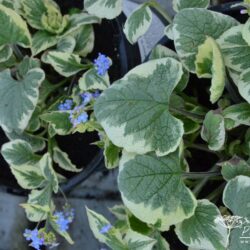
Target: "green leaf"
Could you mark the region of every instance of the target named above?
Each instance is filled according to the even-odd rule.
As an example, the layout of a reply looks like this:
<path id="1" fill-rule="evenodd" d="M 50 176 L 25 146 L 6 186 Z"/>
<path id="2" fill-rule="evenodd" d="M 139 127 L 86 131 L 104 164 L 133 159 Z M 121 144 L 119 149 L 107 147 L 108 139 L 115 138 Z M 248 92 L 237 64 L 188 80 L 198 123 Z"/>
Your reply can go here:
<path id="1" fill-rule="evenodd" d="M 167 25 L 164 30 L 165 37 L 166 35 L 170 40 L 174 40 L 173 28 L 173 24 L 172 23 L 168 25 Z"/>
<path id="2" fill-rule="evenodd" d="M 106 244 L 112 249 L 122 250 L 126 250 L 125 246 L 123 242 L 122 237 L 120 233 L 117 229 L 113 227 L 106 233 L 100 233 L 101 229 L 107 225 L 111 225 L 109 221 L 101 215 L 91 210 L 86 207 L 87 215 L 89 223 L 89 225 L 96 239 L 97 239 L 101 242 Z"/>
<path id="3" fill-rule="evenodd" d="M 0 46 L 8 44 L 18 44 L 23 47 L 30 47 L 31 45 L 31 37 L 27 26 L 25 22 L 14 10 L 7 8 L 4 6 L 0 4 Z"/>
<path id="4" fill-rule="evenodd" d="M 244 230 L 249 228 L 249 223 L 250 213 L 248 208 L 250 203 L 250 192 L 249 194 L 250 186 L 250 177 L 246 176 L 238 176 L 228 182 L 224 190 L 223 197 L 223 202 L 232 212 L 236 216 L 242 217 L 239 222 L 241 226 L 233 225 L 229 223 L 228 228 L 231 226 L 230 230 L 232 230 L 230 234 L 230 241 L 228 246 L 228 250 L 233 250 L 237 249 L 244 250 L 248 250 L 250 245 L 242 243 L 242 239 L 239 237 L 245 237 L 249 236 L 249 232 Z"/>
<path id="5" fill-rule="evenodd" d="M 57 51 L 69 53 L 73 53 L 76 43 L 75 39 L 71 36 L 66 36 L 68 37 L 64 37 L 59 40 L 57 46 Z"/>
<path id="6" fill-rule="evenodd" d="M 232 179 L 237 176 L 241 175 L 248 176 L 250 177 L 250 165 L 244 160 L 236 156 L 233 157 L 233 158 L 220 164 L 222 167 L 221 173 L 222 173 L 224 179 L 228 181 Z"/>
<path id="7" fill-rule="evenodd" d="M 9 133 L 5 132 L 9 140 L 13 140 L 20 139 L 20 140 L 25 141 L 31 146 L 33 152 L 35 152 L 43 150 L 45 147 L 45 140 L 43 138 L 39 137 L 36 136 L 25 132 L 20 134 L 14 131 Z"/>
<path id="8" fill-rule="evenodd" d="M 127 19 L 125 23 L 124 30 L 124 32 L 129 42 L 132 44 L 136 43 L 139 38 L 146 33 L 152 21 L 152 14 L 151 10 L 147 5 L 143 4 L 138 7 Z"/>
<path id="9" fill-rule="evenodd" d="M 90 15 L 84 12 L 76 14 L 74 14 L 69 16 L 69 22 L 68 27 L 64 33 L 63 36 L 67 36 L 70 35 L 76 31 L 80 28 L 88 24 L 92 24 L 99 23 L 101 22 L 101 18 L 100 20 L 96 15 Z"/>
<path id="10" fill-rule="evenodd" d="M 190 8 L 207 8 L 209 6 L 210 0 L 173 0 L 173 9 L 177 12 L 183 9 Z"/>
<path id="11" fill-rule="evenodd" d="M 237 72 L 241 72 L 250 68 L 250 47 L 242 37 L 242 33 L 243 25 L 239 25 L 234 27 L 233 27 L 226 31 L 218 40 L 219 45 L 223 54 L 226 66 L 233 70 Z"/>
<path id="12" fill-rule="evenodd" d="M 185 9 L 181 11 L 176 14 L 173 23 L 173 30 L 175 47 L 178 54 L 190 72 L 195 72 L 195 58 L 198 51 L 198 47 L 206 41 L 207 35 L 215 39 L 219 38 L 224 32 L 233 26 L 237 25 L 238 23 L 236 20 L 229 16 L 225 15 L 219 13 L 204 9 L 196 8 L 190 9 Z"/>
<path id="13" fill-rule="evenodd" d="M 0 46 L 0 63 L 6 62 L 6 61 L 10 59 L 13 53 L 12 48 L 8 45 L 2 45 L 4 46 Z"/>
<path id="14" fill-rule="evenodd" d="M 133 231 L 146 235 L 150 235 L 151 232 L 152 234 L 152 228 L 150 227 L 144 222 L 140 220 L 132 214 L 130 214 L 126 217 L 128 217 L 129 226 Z"/>
<path id="15" fill-rule="evenodd" d="M 130 229 L 126 234 L 124 240 L 127 244 L 128 249 L 131 250 L 152 250 L 152 249 L 156 242 L 156 240 L 147 236 L 136 232 Z"/>
<path id="16" fill-rule="evenodd" d="M 10 168 L 12 173 L 15 177 L 18 183 L 22 188 L 27 189 L 35 189 L 41 187 L 45 182 L 45 180 L 41 172 L 40 168 L 36 165 L 28 165 L 24 164 L 26 165 L 16 166 L 12 165 Z"/>
<path id="17" fill-rule="evenodd" d="M 225 77 L 226 73 L 225 68 L 223 57 L 219 48 L 216 42 L 213 38 L 209 37 L 207 37 L 207 38 L 203 44 L 198 47 L 198 52 L 196 56 L 196 59 L 195 64 L 197 76 L 200 78 L 212 78 L 212 83 L 210 89 L 210 100 L 213 104 L 214 103 L 222 96 L 224 90 L 225 84 Z"/>
<path id="18" fill-rule="evenodd" d="M 50 216 L 49 221 L 49 223 L 54 230 L 60 235 L 66 239 L 68 243 L 72 245 L 73 243 L 74 245 L 74 241 L 71 238 L 67 231 L 61 231 L 59 226 L 56 222 L 56 219 L 52 217 L 52 219 Z"/>
<path id="19" fill-rule="evenodd" d="M 68 112 L 54 111 L 52 112 L 43 114 L 39 117 L 43 120 L 49 123 L 58 135 L 66 135 L 70 133 L 72 129 L 72 125 L 69 119 L 69 114 Z"/>
<path id="20" fill-rule="evenodd" d="M 241 104 L 237 104 L 230 106 L 223 110 L 223 115 L 225 120 L 225 124 L 227 129 L 232 129 L 240 125 L 243 125 L 250 126 L 250 104 L 246 103 L 239 103 Z"/>
<path id="21" fill-rule="evenodd" d="M 141 220 L 150 224 L 157 224 L 157 225 L 161 231 L 167 230 L 170 226 L 182 221 L 187 218 L 193 215 L 196 205 L 196 200 L 192 193 L 184 184 L 182 177 L 184 173 L 179 158 L 178 151 L 163 157 L 158 157 L 153 153 L 145 155 L 135 155 L 124 152 L 120 162 L 118 182 L 122 197 L 124 203 L 133 214 Z"/>
<path id="22" fill-rule="evenodd" d="M 84 25 L 81 27 L 73 33 L 71 34 L 74 38 L 76 42 L 75 48 L 74 51 L 75 54 L 78 54 L 84 57 L 88 55 L 93 50 L 94 46 L 94 38 L 95 38 L 94 34 L 94 30 L 92 25 Z"/>
<path id="23" fill-rule="evenodd" d="M 108 138 L 105 141 L 104 148 L 104 152 L 105 166 L 109 169 L 115 168 L 119 165 L 120 155 L 121 149 L 113 144 Z"/>
<path id="24" fill-rule="evenodd" d="M 40 160 L 40 156 L 34 154 L 31 145 L 29 144 L 25 141 L 17 139 L 6 143 L 2 146 L 1 150 L 1 154 L 2 154 L 6 162 L 10 165 L 14 165 L 19 166 L 24 164 L 28 164 L 31 165 L 35 164 Z"/>
<path id="25" fill-rule="evenodd" d="M 39 162 L 39 165 L 41 170 L 44 177 L 48 182 L 51 186 L 54 192 L 57 193 L 59 188 L 58 179 L 56 173 L 53 168 L 52 161 L 51 157 L 50 157 L 49 153 L 45 153 Z"/>
<path id="26" fill-rule="evenodd" d="M 24 77 L 24 79 L 18 81 L 12 78 L 10 70 L 8 69 L 4 71 L 0 72 L 0 124 L 5 130 L 9 132 L 13 130 L 18 130 L 22 131 L 26 128 L 38 101 L 39 91 L 39 87 L 44 79 L 45 75 L 41 69 L 35 68 L 37 69 L 31 69 Z"/>
<path id="27" fill-rule="evenodd" d="M 248 19 L 248 20 L 244 25 L 242 31 L 242 36 L 246 43 L 250 46 L 250 19 Z"/>
<path id="28" fill-rule="evenodd" d="M 225 250 L 227 243 L 227 229 L 220 224 L 216 223 L 216 219 L 222 217 L 218 208 L 212 203 L 207 200 L 199 200 L 194 215 L 180 223 L 176 225 L 175 233 L 177 233 L 178 237 L 183 243 L 191 248 L 197 249 L 216 250 Z"/>
<path id="29" fill-rule="evenodd" d="M 84 3 L 84 8 L 91 14 L 98 16 L 99 18 L 103 18 L 112 19 L 116 17 L 121 14 L 122 8 L 122 0 L 85 0 Z"/>
<path id="30" fill-rule="evenodd" d="M 17 78 L 21 78 L 21 79 L 25 78 L 25 76 L 29 71 L 30 70 L 36 68 L 40 68 L 41 66 L 40 60 L 38 59 L 26 56 L 25 56 L 21 62 L 17 65 Z"/>
<path id="31" fill-rule="evenodd" d="M 127 151 L 143 154 L 151 151 L 156 151 L 157 155 L 162 156 L 175 151 L 179 144 L 184 131 L 182 122 L 171 115 L 168 110 L 169 106 L 169 99 L 173 90 L 181 78 L 183 72 L 181 64 L 175 60 L 170 58 L 153 60 L 136 67 L 128 73 L 120 80 L 115 83 L 109 88 L 105 90 L 97 100 L 94 107 L 96 117 L 98 121 L 102 126 L 110 139 L 114 145 L 123 148 Z"/>
<path id="32" fill-rule="evenodd" d="M 241 73 L 238 81 L 236 82 L 239 92 L 244 99 L 249 103 L 250 103 L 250 82 L 249 84 L 250 76 L 250 69 L 246 69 Z M 249 51 L 250 53 L 250 50 Z"/>
<path id="33" fill-rule="evenodd" d="M 158 233 L 156 237 L 157 241 L 155 247 L 156 250 L 170 250 L 169 244 L 168 243 L 165 239 L 165 238 L 161 236 L 162 235 Z"/>
<path id="34" fill-rule="evenodd" d="M 37 31 L 34 35 L 32 39 L 32 46 L 31 51 L 32 49 L 32 55 L 34 56 L 47 49 L 57 44 L 58 40 L 58 39 L 55 35 L 50 33 L 46 31 Z"/>
<path id="35" fill-rule="evenodd" d="M 95 90 L 104 90 L 110 86 L 110 84 L 109 77 L 107 73 L 103 76 L 99 76 L 95 68 L 92 68 L 85 72 L 81 78 L 79 80 L 79 86 L 82 91 Z"/>
<path id="36" fill-rule="evenodd" d="M 46 1 L 40 0 L 21 0 L 22 8 L 24 12 L 24 16 L 29 24 L 31 26 L 36 29 L 43 29 L 42 22 L 41 24 L 41 19 L 43 14 L 46 13 L 47 9 L 44 3 Z"/>
<path id="37" fill-rule="evenodd" d="M 46 219 L 48 215 L 48 212 L 46 208 L 51 206 L 52 202 L 51 201 L 51 189 L 50 185 L 47 185 L 47 186 L 40 190 L 32 190 L 29 196 L 28 195 L 28 200 L 27 204 L 24 204 L 21 206 L 25 208 L 26 215 L 29 220 L 33 222 L 39 222 Z"/>
<path id="38" fill-rule="evenodd" d="M 76 172 L 81 172 L 82 170 L 82 169 L 77 168 L 71 161 L 66 153 L 62 151 L 57 147 L 54 147 L 53 150 L 53 158 L 54 162 L 55 162 L 63 169 L 67 171 Z"/>
<path id="39" fill-rule="evenodd" d="M 151 60 L 165 58 L 171 58 L 175 59 L 179 61 L 180 60 L 176 52 L 162 45 L 157 45 L 151 52 L 149 58 L 149 60 Z M 183 91 L 186 87 L 188 83 L 189 79 L 189 73 L 185 67 L 182 67 L 183 71 L 183 74 L 181 79 L 176 87 L 175 91 Z"/>
<path id="40" fill-rule="evenodd" d="M 84 69 L 85 69 L 85 67 L 82 63 L 81 65 L 81 58 L 77 55 L 70 53 L 55 51 L 50 51 L 42 58 L 43 62 L 51 65 L 55 70 L 56 71 L 63 76 L 67 77 L 71 76 Z"/>
<path id="41" fill-rule="evenodd" d="M 210 150 L 216 151 L 221 150 L 225 142 L 225 130 L 224 119 L 222 115 L 217 111 L 216 110 L 214 111 L 210 111 L 206 114 L 201 132 L 201 136 L 203 140 L 207 142 Z"/>

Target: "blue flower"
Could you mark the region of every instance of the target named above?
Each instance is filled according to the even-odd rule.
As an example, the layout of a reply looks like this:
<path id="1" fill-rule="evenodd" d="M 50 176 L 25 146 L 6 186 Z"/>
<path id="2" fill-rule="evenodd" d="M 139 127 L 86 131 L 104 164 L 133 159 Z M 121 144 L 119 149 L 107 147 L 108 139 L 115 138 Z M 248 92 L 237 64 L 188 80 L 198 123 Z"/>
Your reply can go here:
<path id="1" fill-rule="evenodd" d="M 109 58 L 106 56 L 100 53 L 99 52 L 97 59 L 94 60 L 94 64 L 97 71 L 97 74 L 100 76 L 104 76 L 110 67 L 111 66 L 111 62 Z"/>
<path id="2" fill-rule="evenodd" d="M 31 230 L 27 229 L 26 229 L 24 233 L 25 234 L 23 234 L 27 241 L 33 241 L 30 243 L 30 247 L 31 246 L 37 250 L 40 250 L 40 248 L 44 243 L 44 238 L 39 235 L 39 233 L 38 229 Z"/>
<path id="3" fill-rule="evenodd" d="M 99 97 L 101 93 L 100 92 L 99 90 L 96 90 L 92 95 L 93 98 L 95 99 Z"/>
<path id="4" fill-rule="evenodd" d="M 88 114 L 84 111 L 84 105 L 79 105 L 81 106 L 77 106 L 72 110 L 70 112 L 70 118 L 69 116 L 70 121 L 73 125 L 73 127 L 75 127 L 80 124 L 83 123 L 87 122 L 88 118 Z"/>
<path id="5" fill-rule="evenodd" d="M 100 229 L 99 233 L 100 232 L 102 234 L 108 233 L 112 227 L 112 225 L 108 224 L 104 226 Z"/>
<path id="6" fill-rule="evenodd" d="M 56 217 L 56 221 L 55 221 L 58 226 L 60 231 L 65 232 L 69 229 L 69 224 L 73 221 L 74 217 L 74 209 L 72 209 L 67 211 L 61 212 L 55 212 L 54 215 Z"/>
<path id="7" fill-rule="evenodd" d="M 59 104 L 58 109 L 58 110 L 63 111 L 70 110 L 72 108 L 73 102 L 71 99 L 66 99 L 64 103 Z"/>
<path id="8" fill-rule="evenodd" d="M 79 95 L 81 96 L 83 101 L 83 105 L 87 105 L 91 100 L 93 96 L 92 95 L 90 92 L 86 92 Z"/>

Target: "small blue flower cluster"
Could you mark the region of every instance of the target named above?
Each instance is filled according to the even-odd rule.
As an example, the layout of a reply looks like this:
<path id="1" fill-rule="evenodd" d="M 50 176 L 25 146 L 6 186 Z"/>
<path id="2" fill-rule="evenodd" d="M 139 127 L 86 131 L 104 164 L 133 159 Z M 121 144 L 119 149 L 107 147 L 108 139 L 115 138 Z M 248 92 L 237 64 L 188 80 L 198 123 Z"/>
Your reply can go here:
<path id="1" fill-rule="evenodd" d="M 30 244 L 30 246 L 36 249 L 36 250 L 40 250 L 40 248 L 44 243 L 44 239 L 39 233 L 38 229 L 36 228 L 33 230 L 26 229 L 24 233 L 25 234 L 23 234 L 27 241 L 33 241 Z"/>
<path id="2" fill-rule="evenodd" d="M 104 226 L 100 229 L 99 233 L 100 232 L 102 234 L 106 234 L 107 233 L 111 230 L 112 226 L 111 224 L 108 224 Z"/>
<path id="3" fill-rule="evenodd" d="M 111 62 L 109 58 L 106 56 L 100 53 L 99 52 L 97 59 L 94 60 L 94 64 L 97 71 L 97 74 L 100 76 L 104 76 L 110 67 L 111 66 Z"/>
<path id="4" fill-rule="evenodd" d="M 55 219 L 56 217 L 56 223 L 58 226 L 60 231 L 65 232 L 69 229 L 69 224 L 72 223 L 72 222 L 74 218 L 74 210 L 72 209 L 68 211 L 59 212 L 55 212 L 54 215 Z"/>
<path id="5" fill-rule="evenodd" d="M 60 103 L 58 107 L 58 110 L 63 111 L 71 110 L 71 109 L 73 105 L 73 100 L 69 99 L 66 99 L 64 103 Z"/>

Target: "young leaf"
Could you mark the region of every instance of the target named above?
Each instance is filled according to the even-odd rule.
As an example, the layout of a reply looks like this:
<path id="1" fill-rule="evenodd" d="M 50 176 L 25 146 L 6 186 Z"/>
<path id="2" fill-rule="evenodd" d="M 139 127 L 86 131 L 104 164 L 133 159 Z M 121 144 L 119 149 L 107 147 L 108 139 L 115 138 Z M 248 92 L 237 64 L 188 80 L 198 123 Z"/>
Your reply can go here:
<path id="1" fill-rule="evenodd" d="M 57 147 L 54 147 L 53 150 L 53 158 L 54 162 L 55 162 L 63 169 L 67 171 L 76 172 L 81 172 L 82 170 L 81 168 L 77 168 L 71 161 L 66 153 L 62 151 Z"/>
<path id="2" fill-rule="evenodd" d="M 124 152 L 120 162 L 118 182 L 122 197 L 124 203 L 133 214 L 141 220 L 150 224 L 157 224 L 161 231 L 165 231 L 172 225 L 182 221 L 187 218 L 193 215 L 196 205 L 196 200 L 192 193 L 184 184 L 182 177 L 184 173 L 179 158 L 178 151 L 163 157 L 157 157 L 154 153 L 143 155 L 135 155 Z"/>
<path id="3" fill-rule="evenodd" d="M 136 67 L 109 88 L 105 90 L 97 100 L 94 107 L 95 115 L 110 139 L 116 146 L 123 148 L 127 151 L 141 154 L 156 150 L 157 155 L 162 156 L 175 151 L 179 144 L 184 131 L 182 122 L 170 114 L 168 110 L 169 106 L 169 99 L 172 92 L 181 78 L 183 72 L 181 64 L 172 58 L 165 58 L 163 59 L 153 60 Z"/>
<path id="4" fill-rule="evenodd" d="M 250 177 L 250 165 L 244 160 L 236 156 L 233 157 L 233 158 L 227 161 L 221 163 L 222 168 L 221 172 L 223 176 L 224 179 L 228 181 L 232 179 L 237 176 L 241 175 L 248 176 Z"/>
<path id="5" fill-rule="evenodd" d="M 22 188 L 27 189 L 33 189 L 40 188 L 45 182 L 44 176 L 42 174 L 40 168 L 36 165 L 25 165 L 27 164 L 19 166 L 13 166 L 15 165 L 10 166 L 12 174 L 14 175 L 18 183 Z"/>
<path id="6" fill-rule="evenodd" d="M 38 59 L 26 56 L 25 56 L 21 62 L 17 65 L 17 72 L 18 78 L 23 79 L 25 76 L 29 71 L 30 70 L 36 68 L 40 68 L 41 66 L 40 60 Z"/>
<path id="7" fill-rule="evenodd" d="M 46 179 L 51 186 L 54 192 L 57 193 L 58 191 L 59 186 L 58 183 L 58 179 L 56 173 L 53 168 L 52 161 L 51 157 L 50 157 L 49 153 L 45 153 L 39 162 L 39 166 L 45 179 Z"/>
<path id="8" fill-rule="evenodd" d="M 109 87 L 110 83 L 108 74 L 107 73 L 103 76 L 99 76 L 95 68 L 92 68 L 85 72 L 81 78 L 79 80 L 79 86 L 82 91 L 95 90 L 104 90 Z"/>
<path id="9" fill-rule="evenodd" d="M 121 149 L 113 144 L 108 138 L 105 141 L 104 148 L 104 152 L 105 166 L 109 169 L 115 168 L 119 165 L 120 155 Z"/>
<path id="10" fill-rule="evenodd" d="M 177 12 L 183 9 L 188 8 L 207 8 L 209 6 L 210 0 L 173 0 L 173 9 Z"/>
<path id="11" fill-rule="evenodd" d="M 26 128 L 38 101 L 39 93 L 39 87 L 44 79 L 45 75 L 41 69 L 36 68 L 29 70 L 22 80 L 18 81 L 12 78 L 10 70 L 8 69 L 4 71 L 0 72 L 0 124 L 6 131 L 10 132 L 14 130 L 18 130 L 22 131 Z"/>
<path id="12" fill-rule="evenodd" d="M 84 3 L 84 8 L 91 14 L 98 16 L 99 18 L 103 18 L 112 19 L 116 17 L 121 14 L 122 8 L 122 0 L 85 0 Z"/>
<path id="13" fill-rule="evenodd" d="M 198 51 L 198 47 L 206 41 L 207 35 L 215 39 L 219 38 L 224 32 L 233 26 L 237 25 L 238 23 L 236 20 L 229 16 L 216 12 L 204 9 L 196 8 L 192 8 L 190 9 L 185 9 L 177 13 L 174 19 L 173 24 L 173 30 L 175 47 L 178 54 L 190 72 L 195 72 L 195 57 Z"/>
<path id="14" fill-rule="evenodd" d="M 225 206 L 229 208 L 235 216 L 238 216 L 238 224 L 236 219 L 235 224 L 231 224 L 235 221 L 231 219 L 229 222 L 230 232 L 229 230 L 230 235 L 228 247 L 228 250 L 233 250 L 237 249 L 244 250 L 248 250 L 250 245 L 241 243 L 240 237 L 245 237 L 249 236 L 249 231 L 246 229 L 249 229 L 249 209 L 247 209 L 250 202 L 250 192 L 249 194 L 250 186 L 250 177 L 246 176 L 242 176 L 240 175 L 229 181 L 226 186 L 224 190 L 223 197 L 223 202 Z"/>
<path id="15" fill-rule="evenodd" d="M 9 60 L 12 55 L 13 52 L 11 47 L 9 46 L 11 45 L 2 45 L 4 46 L 0 46 L 0 63 L 7 62 L 5 61 Z"/>
<path id="16" fill-rule="evenodd" d="M 136 232 L 130 229 L 126 234 L 124 240 L 127 244 L 128 249 L 131 250 L 152 250 L 152 249 L 156 242 L 156 240 L 147 236 Z"/>
<path id="17" fill-rule="evenodd" d="M 24 164 L 28 164 L 31 165 L 35 164 L 40 160 L 40 156 L 33 153 L 32 146 L 25 141 L 17 139 L 4 144 L 3 145 L 1 149 L 1 153 L 3 156 L 6 162 L 10 165 L 14 165 L 19 166 Z"/>
<path id="18" fill-rule="evenodd" d="M 68 36 L 61 38 L 58 42 L 57 47 L 57 51 L 69 53 L 73 53 L 76 43 L 76 41 L 73 36 Z"/>
<path id="19" fill-rule="evenodd" d="M 210 150 L 216 151 L 220 150 L 223 146 L 225 142 L 225 130 L 224 119 L 222 115 L 216 111 L 209 111 L 206 115 L 205 120 L 204 118 L 203 126 L 201 131 L 201 135 L 202 139 L 208 142 L 208 146 Z"/>
<path id="20" fill-rule="evenodd" d="M 203 44 L 198 47 L 198 52 L 196 56 L 195 66 L 196 70 L 196 72 L 199 78 L 212 78 L 212 83 L 210 89 L 210 100 L 213 104 L 214 103 L 220 98 L 223 93 L 223 92 L 225 85 L 225 74 L 226 76 L 224 61 L 220 50 L 219 47 L 214 39 L 210 37 L 207 37 L 207 38 Z"/>
<path id="21" fill-rule="evenodd" d="M 58 39 L 55 35 L 50 33 L 46 31 L 37 31 L 32 38 L 32 46 L 31 51 L 32 49 L 32 55 L 34 56 L 47 49 L 57 44 L 58 40 Z"/>
<path id="22" fill-rule="evenodd" d="M 18 44 L 23 47 L 30 47 L 31 45 L 31 37 L 27 26 L 25 22 L 14 10 L 7 8 L 4 6 L 0 4 L 0 46 L 8 44 Z"/>
<path id="23" fill-rule="evenodd" d="M 225 119 L 225 124 L 227 129 L 232 129 L 240 125 L 243 125 L 250 126 L 250 104 L 246 103 L 239 103 L 241 104 L 237 104 L 230 106 L 223 110 L 223 115 Z"/>
<path id="24" fill-rule="evenodd" d="M 72 129 L 72 125 L 69 118 L 69 114 L 68 112 L 54 111 L 52 112 L 46 113 L 41 115 L 40 118 L 45 121 L 49 123 L 50 125 L 55 131 L 58 135 L 65 135 L 69 134 Z"/>
<path id="25" fill-rule="evenodd" d="M 101 242 L 107 244 L 111 249 L 124 250 L 126 249 L 120 233 L 116 228 L 112 227 L 112 226 L 108 220 L 101 215 L 91 210 L 86 207 L 87 215 L 90 227 L 96 239 L 97 239 Z M 102 230 L 107 227 L 108 229 L 104 231 L 106 232 L 102 232 Z"/>
<path id="26" fill-rule="evenodd" d="M 49 51 L 42 59 L 44 63 L 46 63 L 51 64 L 54 69 L 60 74 L 63 76 L 68 77 L 75 74 L 80 71 L 86 68 L 85 67 L 80 61 L 81 61 L 80 56 L 70 53 L 55 51 Z"/>
<path id="27" fill-rule="evenodd" d="M 249 69 L 245 69 L 240 75 L 239 80 L 235 83 L 237 83 L 237 85 L 239 92 L 244 99 L 249 103 L 250 103 L 250 81 L 249 83 L 250 77 L 250 71 Z M 249 48 L 250 49 L 250 45 Z M 250 52 L 250 50 L 248 51 Z"/>
<path id="28" fill-rule="evenodd" d="M 227 229 L 218 223 L 216 223 L 216 219 L 222 217 L 218 208 L 214 204 L 207 200 L 199 200 L 194 215 L 180 223 L 176 225 L 175 231 L 180 239 L 183 243 L 191 248 L 198 249 L 214 250 L 225 249 L 227 245 Z"/>
<path id="29" fill-rule="evenodd" d="M 218 43 L 220 47 L 223 54 L 226 66 L 233 70 L 237 72 L 241 72 L 245 70 L 249 69 L 250 63 L 250 47 L 244 39 L 243 40 L 242 33 L 243 25 L 239 25 L 234 27 L 233 27 L 228 30 L 222 34 L 222 36 L 218 39 Z"/>
<path id="30" fill-rule="evenodd" d="M 152 12 L 150 8 L 145 4 L 144 4 L 140 6 L 127 18 L 127 19 L 125 23 L 124 30 L 124 32 L 129 42 L 132 44 L 136 43 L 139 38 L 148 30 L 152 21 Z"/>

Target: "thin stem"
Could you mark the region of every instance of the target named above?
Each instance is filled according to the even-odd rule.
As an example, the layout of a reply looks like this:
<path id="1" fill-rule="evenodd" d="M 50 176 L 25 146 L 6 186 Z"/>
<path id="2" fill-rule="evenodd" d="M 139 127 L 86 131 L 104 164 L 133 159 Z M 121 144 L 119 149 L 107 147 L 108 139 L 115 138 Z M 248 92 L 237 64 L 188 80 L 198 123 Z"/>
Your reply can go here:
<path id="1" fill-rule="evenodd" d="M 202 144 L 191 144 L 186 146 L 189 148 L 191 148 L 196 149 L 210 153 L 216 154 L 217 153 L 211 150 L 206 146 Z"/>
<path id="2" fill-rule="evenodd" d="M 59 190 L 62 195 L 64 199 L 66 204 L 68 204 L 69 203 L 67 198 L 65 194 L 59 185 Z"/>
<path id="3" fill-rule="evenodd" d="M 204 118 L 204 117 L 205 116 L 201 115 L 188 111 L 177 108 L 170 107 L 170 111 L 174 112 L 178 114 L 184 115 L 186 117 L 190 117 L 188 118 L 194 119 L 200 122 L 203 122 Z"/>
<path id="4" fill-rule="evenodd" d="M 211 171 L 207 172 L 190 172 L 184 173 L 181 175 L 185 178 L 196 179 L 207 177 L 221 176 L 221 173 L 217 171 Z"/>
<path id="5" fill-rule="evenodd" d="M 25 57 L 24 56 L 16 44 L 14 44 L 11 46 L 17 59 L 20 61 L 23 61 L 21 60 Z"/>
<path id="6" fill-rule="evenodd" d="M 156 0 L 151 0 L 147 2 L 147 5 L 153 8 L 168 21 L 169 24 L 170 22 L 170 25 L 173 21 L 172 17 L 169 14 Z"/>
<path id="7" fill-rule="evenodd" d="M 225 183 L 223 183 L 211 193 L 207 196 L 207 197 L 208 200 L 212 200 L 216 198 L 217 196 L 218 198 L 218 194 L 219 196 L 224 189 L 225 185 Z"/>
<path id="8" fill-rule="evenodd" d="M 196 198 L 202 189 L 206 184 L 210 178 L 209 177 L 208 175 L 207 177 L 206 177 L 202 180 L 200 181 L 198 185 L 196 185 L 196 187 L 192 190 L 195 196 L 196 196 Z M 217 165 L 215 165 L 209 170 L 212 172 L 217 169 Z"/>

